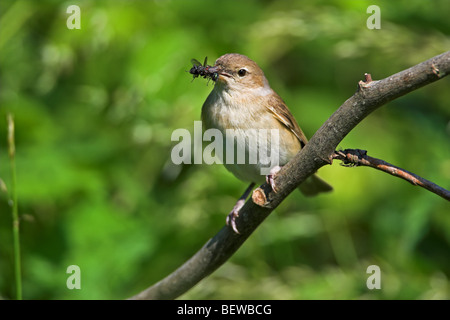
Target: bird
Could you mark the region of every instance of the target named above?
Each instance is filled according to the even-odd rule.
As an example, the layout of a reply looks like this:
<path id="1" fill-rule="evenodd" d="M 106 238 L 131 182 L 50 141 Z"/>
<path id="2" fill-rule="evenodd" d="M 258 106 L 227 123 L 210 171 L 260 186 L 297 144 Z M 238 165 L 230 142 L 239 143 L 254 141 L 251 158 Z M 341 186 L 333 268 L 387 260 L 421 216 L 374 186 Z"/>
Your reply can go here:
<path id="1" fill-rule="evenodd" d="M 251 183 L 227 216 L 226 224 L 232 227 L 233 231 L 239 235 L 236 221 L 248 195 L 256 183 L 268 182 L 275 192 L 273 176 L 307 144 L 308 140 L 284 101 L 270 86 L 268 81 L 258 64 L 246 56 L 238 53 L 227 53 L 216 59 L 214 67 L 208 68 L 215 85 L 202 106 L 201 115 L 203 130 L 217 129 L 225 136 L 232 131 L 237 141 L 232 151 L 241 151 L 245 154 L 247 160 L 251 154 L 266 154 L 271 150 L 278 150 L 278 160 L 268 164 L 270 168 L 268 175 L 261 174 L 264 165 L 261 161 L 222 161 L 226 168 L 240 180 Z M 328 192 L 333 189 L 329 184 L 314 174 L 298 187 L 305 196 L 313 196 L 323 192 Z M 268 138 L 263 141 L 259 139 L 258 132 L 269 132 L 277 132 L 278 139 L 272 139 Z M 223 146 L 227 153 L 231 151 L 227 146 L 224 138 Z"/>

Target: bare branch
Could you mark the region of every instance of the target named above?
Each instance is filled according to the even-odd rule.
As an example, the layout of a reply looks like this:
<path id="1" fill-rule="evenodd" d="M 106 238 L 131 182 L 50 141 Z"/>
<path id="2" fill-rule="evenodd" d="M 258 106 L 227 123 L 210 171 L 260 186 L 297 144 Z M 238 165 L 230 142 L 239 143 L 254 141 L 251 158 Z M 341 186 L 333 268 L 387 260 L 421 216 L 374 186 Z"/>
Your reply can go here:
<path id="1" fill-rule="evenodd" d="M 410 68 L 379 81 L 371 81 L 371 77 L 365 75 L 365 82 L 360 81 L 357 92 L 351 97 L 323 124 L 306 145 L 296 156 L 275 175 L 274 179 L 277 186 L 277 193 L 273 192 L 268 185 L 264 184 L 254 191 L 252 199 L 264 199 L 264 208 L 249 200 L 241 210 L 237 225 L 241 234 L 237 234 L 229 227 L 224 227 L 211 239 L 189 260 L 167 277 L 130 299 L 173 299 L 184 293 L 227 261 L 266 217 L 299 185 L 307 178 L 321 167 L 332 162 L 333 156 L 337 146 L 348 133 L 360 122 L 372 112 L 384 104 L 423 86 L 438 80 L 450 73 L 450 51 L 444 53 Z"/>
<path id="2" fill-rule="evenodd" d="M 344 165 L 355 166 L 368 166 L 403 179 L 414 185 L 422 187 L 440 196 L 445 199 L 450 201 L 450 191 L 447 190 L 415 174 L 393 165 L 380 159 L 374 158 L 367 155 L 367 151 L 358 149 L 346 149 L 342 151 L 337 151 L 333 157 L 335 159 L 343 161 Z"/>

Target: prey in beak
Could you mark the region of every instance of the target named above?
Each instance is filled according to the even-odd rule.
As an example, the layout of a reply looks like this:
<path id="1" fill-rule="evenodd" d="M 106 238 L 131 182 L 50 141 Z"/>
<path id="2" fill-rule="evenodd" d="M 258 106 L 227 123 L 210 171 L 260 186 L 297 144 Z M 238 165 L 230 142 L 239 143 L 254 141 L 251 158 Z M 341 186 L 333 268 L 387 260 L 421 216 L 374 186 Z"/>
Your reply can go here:
<path id="1" fill-rule="evenodd" d="M 189 71 L 189 73 L 193 75 L 193 79 L 198 78 L 196 77 L 200 76 L 206 79 L 213 80 L 214 82 L 218 80 L 220 68 L 216 66 L 212 67 L 214 66 L 207 65 L 207 58 L 206 56 L 203 65 L 197 60 L 192 58 L 191 62 L 193 66 Z"/>

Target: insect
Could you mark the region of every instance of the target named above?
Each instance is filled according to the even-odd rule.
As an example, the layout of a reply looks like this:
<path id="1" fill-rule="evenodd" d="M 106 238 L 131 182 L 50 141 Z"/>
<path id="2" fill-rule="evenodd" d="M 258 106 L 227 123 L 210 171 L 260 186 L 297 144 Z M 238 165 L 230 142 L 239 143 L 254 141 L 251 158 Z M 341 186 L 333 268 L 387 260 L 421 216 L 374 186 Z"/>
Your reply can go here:
<path id="1" fill-rule="evenodd" d="M 200 76 L 206 79 L 208 78 L 216 82 L 218 75 L 215 68 L 209 65 L 207 65 L 207 58 L 206 56 L 203 65 L 197 60 L 195 59 L 191 59 L 191 62 L 193 66 L 189 71 L 193 76 L 193 79 L 198 78 L 196 77 Z"/>

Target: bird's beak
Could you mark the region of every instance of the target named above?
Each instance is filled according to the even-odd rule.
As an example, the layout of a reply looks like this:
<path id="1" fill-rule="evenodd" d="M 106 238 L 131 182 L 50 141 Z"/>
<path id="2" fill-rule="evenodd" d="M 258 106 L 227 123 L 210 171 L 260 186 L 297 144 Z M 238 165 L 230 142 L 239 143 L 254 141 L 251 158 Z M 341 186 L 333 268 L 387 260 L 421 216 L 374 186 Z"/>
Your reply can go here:
<path id="1" fill-rule="evenodd" d="M 218 74 L 217 75 L 217 77 L 215 77 L 215 81 L 219 80 L 220 79 L 223 81 L 226 79 L 223 77 L 230 78 L 233 76 L 231 74 L 226 72 L 220 65 L 216 65 L 208 69 L 209 72 Z"/>

